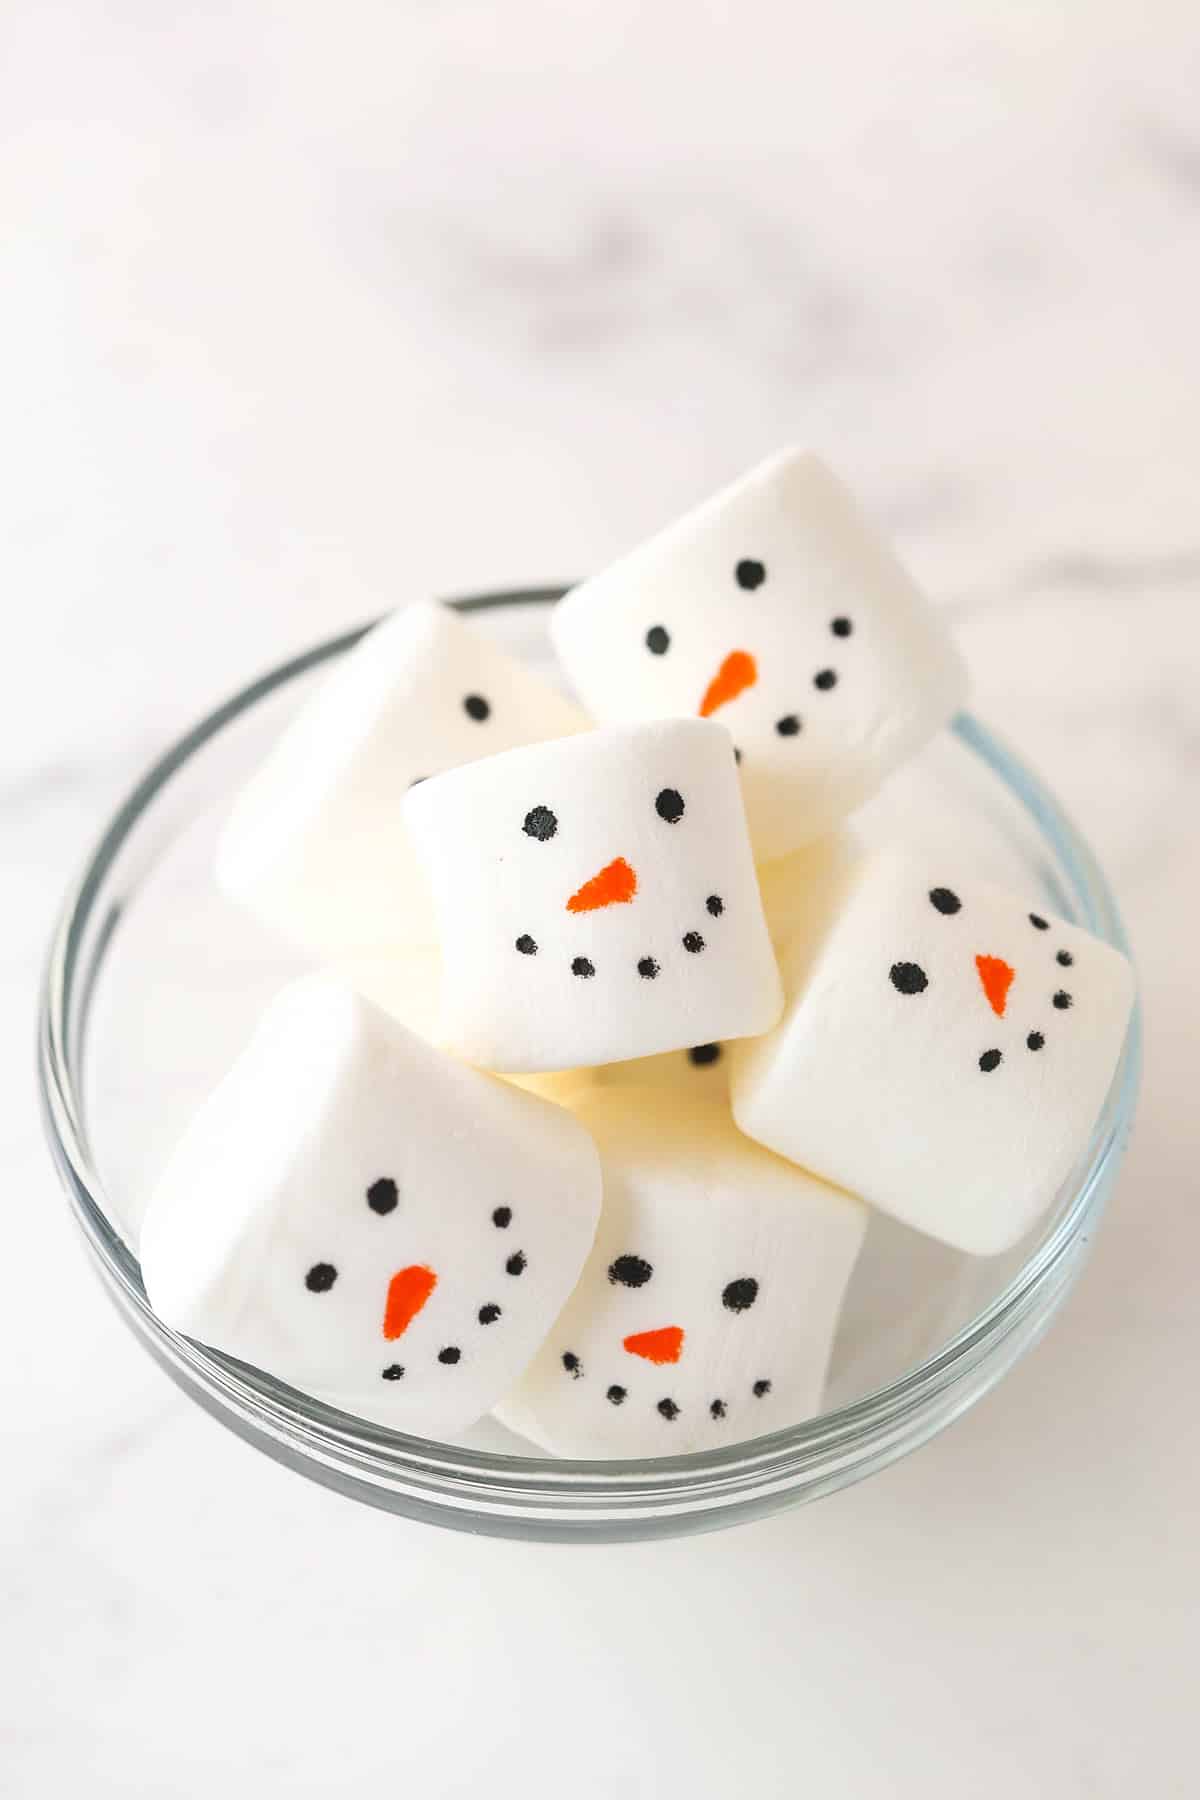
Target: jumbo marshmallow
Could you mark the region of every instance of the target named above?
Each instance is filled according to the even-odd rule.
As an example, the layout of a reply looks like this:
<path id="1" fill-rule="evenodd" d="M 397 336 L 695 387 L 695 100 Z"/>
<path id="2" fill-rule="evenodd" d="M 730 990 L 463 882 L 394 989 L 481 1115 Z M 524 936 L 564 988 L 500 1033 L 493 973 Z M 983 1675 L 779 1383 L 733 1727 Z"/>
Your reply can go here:
<path id="1" fill-rule="evenodd" d="M 756 858 L 779 858 L 823 832 L 869 796 L 893 767 L 923 744 L 963 702 L 965 668 L 943 625 L 835 476 L 814 456 L 789 451 L 774 457 L 606 571 L 572 590 L 554 610 L 551 630 L 561 661 L 592 716 L 606 722 L 679 714 L 717 718 L 728 727 L 737 748 Z"/>
<path id="2" fill-rule="evenodd" d="M 759 1436 L 802 1420 L 818 1411 L 836 1323 L 865 1228 L 867 1210 L 858 1200 L 802 1172 L 745 1140 L 721 1111 L 700 1101 L 663 1104 L 663 1096 L 612 1091 L 587 1097 L 575 1114 L 600 1146 L 605 1203 L 594 1247 L 575 1291 L 526 1374 L 497 1410 L 504 1422 L 557 1454 L 580 1457 L 637 1457 L 686 1453 Z"/>
<path id="3" fill-rule="evenodd" d="M 780 1014 L 781 988 L 759 896 L 729 737 L 721 726 L 697 719 L 612 728 L 515 751 L 439 776 L 409 793 L 404 804 L 410 834 L 427 876 L 436 909 L 443 964 L 438 1041 L 467 1060 L 498 1071 L 537 1072 L 613 1062 L 767 1030 Z"/>
<path id="4" fill-rule="evenodd" d="M 286 730 L 236 802 L 217 849 L 217 879 L 226 892 L 304 952 L 346 970 L 352 979 L 371 964 L 382 973 L 396 952 L 435 941 L 427 897 L 403 827 L 400 804 L 409 787 L 445 769 L 521 745 L 585 729 L 580 711 L 444 606 L 417 603 L 372 629 L 338 665 Z M 397 997 L 404 1018 L 406 990 L 382 979 L 378 998 Z"/>
<path id="5" fill-rule="evenodd" d="M 328 976 L 293 983 L 269 1008 L 241 1058 L 195 1117 L 157 1185 L 140 1240 L 142 1271 L 151 1305 L 168 1325 L 340 1408 L 406 1432 L 443 1437 L 485 1414 L 529 1362 L 570 1292 L 590 1248 L 600 1206 L 599 1159 L 586 1131 L 563 1109 L 448 1060 Z"/>
<path id="6" fill-rule="evenodd" d="M 752 1045 L 734 1046 L 731 1080 L 734 1117 L 748 1135 L 832 1182 L 847 1186 L 883 1211 L 961 1250 L 984 1255 L 1002 1251 L 1021 1238 L 1048 1206 L 1089 1142 L 1118 1063 L 1130 1017 L 1135 983 L 1129 963 L 1118 951 L 1031 903 L 948 869 L 880 851 L 811 886 L 808 917 L 798 917 L 783 961 L 789 1004 L 777 1028 Z"/>

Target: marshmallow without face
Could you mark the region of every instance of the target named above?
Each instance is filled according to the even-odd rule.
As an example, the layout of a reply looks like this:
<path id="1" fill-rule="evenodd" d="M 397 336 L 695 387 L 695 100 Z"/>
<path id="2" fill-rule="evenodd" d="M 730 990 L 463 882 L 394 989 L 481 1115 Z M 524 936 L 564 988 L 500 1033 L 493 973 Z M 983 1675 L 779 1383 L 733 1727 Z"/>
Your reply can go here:
<path id="1" fill-rule="evenodd" d="M 445 774 L 410 792 L 404 805 L 411 837 L 428 877 L 437 913 L 443 964 L 439 1041 L 468 1060 L 496 1070 L 526 1072 L 601 1064 L 766 1030 L 780 1014 L 779 974 L 764 921 L 728 733 L 702 720 L 665 722 L 604 730 L 512 752 Z"/>
<path id="2" fill-rule="evenodd" d="M 941 622 L 834 476 L 812 455 L 786 452 L 768 461 L 608 570 L 572 590 L 554 610 L 550 629 L 561 660 L 588 710 L 601 722 L 678 715 L 716 717 L 728 727 L 738 752 L 755 857 L 778 858 L 821 833 L 868 797 L 896 764 L 919 748 L 963 702 L 966 683 L 962 662 Z"/>
<path id="3" fill-rule="evenodd" d="M 424 603 L 405 608 L 372 630 L 346 655 L 283 733 L 267 760 L 238 798 L 217 849 L 217 877 L 222 889 L 303 951 L 344 968 L 350 961 L 384 960 L 398 949 L 435 940 L 428 899 L 402 825 L 401 804 L 406 789 L 432 774 L 513 747 L 586 729 L 582 713 L 445 607 Z"/>
<path id="4" fill-rule="evenodd" d="M 837 1318 L 865 1229 L 867 1210 L 861 1203 L 749 1143 L 719 1110 L 702 1102 L 665 1104 L 663 1097 L 612 1091 L 587 1098 L 575 1111 L 599 1145 L 604 1175 L 604 1207 L 593 1250 L 574 1293 L 530 1369 L 497 1410 L 506 1424 L 561 1455 L 633 1457 L 687 1453 L 762 1435 L 798 1422 L 818 1411 Z"/>
<path id="5" fill-rule="evenodd" d="M 591 1244 L 600 1204 L 600 1165 L 588 1134 L 561 1108 L 444 1058 L 329 977 L 309 977 L 284 990 L 268 1010 L 245 1052 L 192 1122 L 158 1183 L 142 1232 L 141 1267 L 150 1303 L 167 1325 L 348 1411 L 407 1432 L 438 1436 L 455 1432 L 483 1415 L 527 1365 L 570 1292 Z"/>
<path id="6" fill-rule="evenodd" d="M 1127 960 L 1106 944 L 989 885 L 888 852 L 865 858 L 835 881 L 813 884 L 808 919 L 797 919 L 783 962 L 789 1001 L 778 1028 L 752 1045 L 736 1045 L 731 1061 L 734 1118 L 748 1135 L 918 1229 L 970 1253 L 990 1254 L 1014 1244 L 1046 1208 L 1087 1145 L 1112 1080 L 1129 1022 L 1135 983 Z"/>

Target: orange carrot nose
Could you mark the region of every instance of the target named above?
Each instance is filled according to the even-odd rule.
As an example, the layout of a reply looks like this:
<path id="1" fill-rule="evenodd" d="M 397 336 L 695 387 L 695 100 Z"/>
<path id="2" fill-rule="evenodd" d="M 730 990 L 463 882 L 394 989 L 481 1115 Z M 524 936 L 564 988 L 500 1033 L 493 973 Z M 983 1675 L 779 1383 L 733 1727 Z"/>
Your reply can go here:
<path id="1" fill-rule="evenodd" d="M 421 1265 L 413 1265 L 396 1272 L 389 1282 L 382 1333 L 386 1339 L 393 1340 L 401 1336 L 427 1302 L 437 1285 L 437 1276 L 429 1267 Z"/>
<path id="2" fill-rule="evenodd" d="M 997 1016 L 1003 1017 L 1006 1009 L 1008 993 L 1015 976 L 1015 970 L 1002 959 L 986 955 L 977 955 L 975 961 L 980 980 L 990 1007 Z"/>
<path id="3" fill-rule="evenodd" d="M 754 657 L 740 648 L 731 652 L 726 656 L 706 690 L 699 708 L 699 716 L 708 717 L 722 706 L 732 701 L 757 682 L 757 665 Z"/>
<path id="4" fill-rule="evenodd" d="M 617 857 L 581 886 L 567 901 L 566 908 L 571 913 L 583 913 L 612 905 L 631 902 L 637 891 L 637 878 L 634 870 L 623 857 Z"/>
<path id="5" fill-rule="evenodd" d="M 657 1365 L 673 1364 L 679 1361 L 685 1336 L 683 1328 L 672 1326 L 633 1334 L 624 1338 L 623 1346 L 626 1351 Z"/>

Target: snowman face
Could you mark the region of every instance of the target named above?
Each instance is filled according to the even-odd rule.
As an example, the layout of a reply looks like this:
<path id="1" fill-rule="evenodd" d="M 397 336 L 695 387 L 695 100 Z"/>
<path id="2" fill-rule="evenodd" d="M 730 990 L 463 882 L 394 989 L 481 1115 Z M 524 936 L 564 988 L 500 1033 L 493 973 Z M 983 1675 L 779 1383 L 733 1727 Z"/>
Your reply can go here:
<path id="1" fill-rule="evenodd" d="M 406 803 L 410 829 L 425 858 L 439 914 L 443 961 L 442 1041 L 483 1065 L 512 1071 L 578 1067 L 701 1045 L 761 1029 L 777 1015 L 780 996 L 756 882 L 728 737 L 714 725 L 677 721 L 586 735 L 488 760 L 424 785 Z"/>
<path id="2" fill-rule="evenodd" d="M 735 1412 L 741 1416 L 739 1436 L 757 1435 L 748 1400 L 763 1401 L 773 1390 L 773 1378 L 752 1361 L 763 1335 L 752 1334 L 736 1324 L 758 1304 L 763 1285 L 758 1275 L 742 1271 L 717 1287 L 720 1272 L 710 1266 L 708 1283 L 690 1271 L 691 1279 L 671 1279 L 670 1263 L 654 1285 L 655 1265 L 638 1251 L 623 1250 L 608 1263 L 604 1277 L 611 1288 L 625 1291 L 603 1308 L 606 1332 L 592 1328 L 576 1335 L 590 1345 L 587 1358 L 576 1348 L 563 1349 L 558 1360 L 571 1381 L 598 1381 L 608 1406 L 652 1410 L 667 1424 L 674 1424 L 686 1409 L 721 1425 Z M 699 1338 L 703 1365 L 729 1372 L 709 1382 L 719 1393 L 699 1386 L 684 1363 Z M 675 1312 L 688 1319 L 690 1324 L 647 1322 Z M 670 1441 L 663 1438 L 662 1453 L 670 1453 Z M 773 1360 L 764 1348 L 762 1363 Z"/>
<path id="3" fill-rule="evenodd" d="M 890 851 L 872 855 L 817 897 L 808 916 L 799 902 L 785 959 L 790 999 L 778 1028 L 730 1059 L 734 1115 L 746 1134 L 923 1231 L 973 1254 L 994 1254 L 1016 1242 L 1046 1207 L 1087 1145 L 1117 1064 L 1133 1002 L 1130 964 L 1115 949 L 995 888 L 916 863 Z"/>
<path id="4" fill-rule="evenodd" d="M 576 1114 L 597 1139 L 604 1171 L 605 1202 L 597 1240 L 577 1288 L 504 1415 L 518 1428 L 567 1455 L 670 1455 L 761 1435 L 808 1416 L 818 1406 L 834 1324 L 865 1224 L 862 1205 L 754 1147 L 738 1134 L 722 1111 L 701 1101 L 675 1102 L 661 1089 L 653 1093 L 610 1090 L 581 1102 Z"/>
<path id="5" fill-rule="evenodd" d="M 769 464 L 603 574 L 573 591 L 555 612 L 554 635 L 565 666 L 596 717 L 612 719 L 674 714 L 716 718 L 726 725 L 736 746 L 756 855 L 778 857 L 827 826 L 868 794 L 891 765 L 943 722 L 958 700 L 963 681 L 956 655 L 899 565 L 871 535 L 838 483 L 811 458 L 788 458 Z"/>
<path id="6" fill-rule="evenodd" d="M 306 1220 L 290 1208 L 261 1267 L 256 1306 L 264 1320 L 275 1316 L 295 1347 L 292 1377 L 334 1393 L 357 1395 L 376 1387 L 381 1402 L 392 1387 L 402 1416 L 401 1386 L 438 1409 L 438 1388 L 447 1389 L 443 1402 L 457 1412 L 454 1386 L 472 1385 L 472 1364 L 488 1363 L 513 1316 L 520 1314 L 538 1238 L 532 1209 L 514 1194 L 501 1200 L 492 1178 L 477 1186 L 477 1196 L 456 1207 L 442 1205 L 412 1156 L 401 1148 L 389 1160 L 375 1157 L 368 1180 L 366 1158 L 350 1157 L 355 1166 L 340 1171 L 339 1193 L 325 1187 Z"/>
<path id="7" fill-rule="evenodd" d="M 197 1116 L 159 1184 L 142 1235 L 142 1267 L 150 1302 L 170 1326 L 335 1404 L 403 1430 L 442 1436 L 479 1418 L 513 1382 L 546 1334 L 577 1278 L 591 1244 L 600 1198 L 599 1159 L 586 1134 L 562 1108 L 450 1061 L 328 978 L 309 978 L 280 994 L 239 1061 Z"/>
<path id="8" fill-rule="evenodd" d="M 891 963 L 887 979 L 897 995 L 919 1002 L 930 991 L 931 971 L 959 990 L 973 987 L 967 965 L 973 968 L 979 991 L 966 1015 L 981 1046 L 974 1063 L 982 1075 L 1008 1074 L 1026 1056 L 1039 1056 L 1050 1044 L 1069 1055 L 1071 1034 L 1066 1016 L 1074 1006 L 1079 934 L 1032 911 L 1001 923 L 986 914 L 974 931 L 969 914 L 959 929 L 922 962 L 901 958 Z M 957 889 L 940 885 L 929 888 L 927 898 L 933 918 L 955 922 L 965 910 Z M 975 937 L 992 948 L 972 949 Z M 921 934 L 932 947 L 936 931 Z M 994 953 L 997 938 L 1008 955 Z"/>

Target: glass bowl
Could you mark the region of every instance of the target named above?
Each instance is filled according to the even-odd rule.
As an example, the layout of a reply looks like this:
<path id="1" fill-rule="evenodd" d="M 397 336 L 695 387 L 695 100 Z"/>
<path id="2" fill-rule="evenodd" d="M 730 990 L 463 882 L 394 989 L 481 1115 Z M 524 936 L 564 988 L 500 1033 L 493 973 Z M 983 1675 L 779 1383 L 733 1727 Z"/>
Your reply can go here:
<path id="1" fill-rule="evenodd" d="M 1045 1219 L 1016 1250 L 992 1259 L 969 1258 L 874 1214 L 834 1346 L 825 1413 L 783 1432 L 702 1454 L 638 1461 L 551 1460 L 489 1420 L 453 1444 L 409 1437 L 343 1414 L 165 1328 L 147 1305 L 135 1252 L 139 1212 L 172 1138 L 231 1061 L 268 996 L 301 965 L 220 897 L 211 878 L 213 842 L 230 797 L 321 671 L 356 643 L 365 626 L 308 651 L 253 682 L 170 747 L 118 811 L 68 897 L 49 952 L 40 1029 L 40 1075 L 49 1138 L 83 1237 L 122 1316 L 177 1383 L 221 1422 L 279 1461 L 349 1496 L 406 1516 L 469 1531 L 537 1540 L 608 1541 L 678 1535 L 727 1525 L 825 1495 L 874 1472 L 924 1442 L 980 1398 L 1042 1334 L 1081 1270 L 1125 1145 L 1136 1096 L 1139 1057 L 1136 1019 L 1092 1141 Z M 1125 949 L 1114 901 L 1092 855 L 1043 784 L 976 720 L 963 714 L 856 818 L 865 836 L 896 837 L 1044 899 L 1054 910 Z M 549 670 L 544 609 L 558 589 L 480 596 L 455 603 L 516 652 Z"/>

